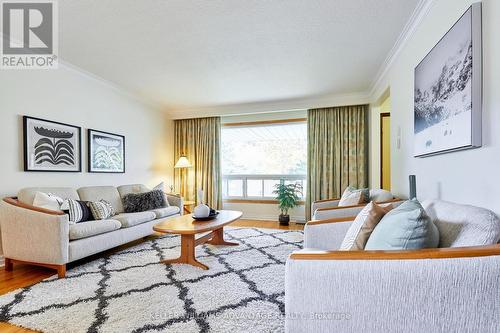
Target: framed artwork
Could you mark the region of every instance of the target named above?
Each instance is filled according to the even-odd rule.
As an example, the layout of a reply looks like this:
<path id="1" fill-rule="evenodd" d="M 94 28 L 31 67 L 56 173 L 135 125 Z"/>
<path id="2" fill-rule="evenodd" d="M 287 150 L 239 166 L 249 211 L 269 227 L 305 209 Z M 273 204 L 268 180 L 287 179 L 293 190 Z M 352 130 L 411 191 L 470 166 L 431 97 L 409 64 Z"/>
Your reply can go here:
<path id="1" fill-rule="evenodd" d="M 125 137 L 121 135 L 104 132 L 91 129 L 88 129 L 88 172 L 95 173 L 125 173 Z"/>
<path id="2" fill-rule="evenodd" d="M 414 157 L 421 157 L 465 149 L 481 147 L 482 143 L 481 123 L 482 101 L 482 46 L 481 3 L 476 3 L 471 6 L 417 66 L 415 70 L 414 111 Z"/>
<path id="3" fill-rule="evenodd" d="M 24 171 L 57 172 L 81 172 L 81 128 L 76 126 L 66 124 L 27 116 L 23 116 L 24 162 Z"/>

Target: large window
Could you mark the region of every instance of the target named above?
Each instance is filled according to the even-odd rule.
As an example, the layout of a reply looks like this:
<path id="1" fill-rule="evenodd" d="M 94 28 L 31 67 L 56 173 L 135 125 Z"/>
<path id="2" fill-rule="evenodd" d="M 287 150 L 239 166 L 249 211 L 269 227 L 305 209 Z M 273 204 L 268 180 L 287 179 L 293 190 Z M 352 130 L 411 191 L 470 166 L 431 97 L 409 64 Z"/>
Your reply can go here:
<path id="1" fill-rule="evenodd" d="M 223 197 L 227 199 L 270 200 L 274 197 L 273 191 L 276 184 L 283 180 L 287 183 L 300 183 L 304 189 L 303 197 L 305 194 L 305 181 L 307 157 L 307 126 L 304 120 L 300 122 L 294 121 L 293 122 L 254 124 L 231 126 L 223 126 L 221 141 L 223 184 Z"/>

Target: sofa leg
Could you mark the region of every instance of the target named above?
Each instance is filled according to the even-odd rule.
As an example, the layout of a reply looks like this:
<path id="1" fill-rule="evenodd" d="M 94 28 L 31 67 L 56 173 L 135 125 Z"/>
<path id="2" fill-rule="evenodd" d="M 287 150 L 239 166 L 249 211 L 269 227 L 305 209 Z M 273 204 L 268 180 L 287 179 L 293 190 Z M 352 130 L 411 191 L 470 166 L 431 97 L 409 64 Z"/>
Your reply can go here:
<path id="1" fill-rule="evenodd" d="M 66 270 L 66 265 L 58 265 L 57 269 L 58 277 L 59 278 L 65 278 Z"/>
<path id="2" fill-rule="evenodd" d="M 4 259 L 5 265 L 5 270 L 8 271 L 12 271 L 13 269 L 13 263 L 11 259 L 7 258 Z"/>

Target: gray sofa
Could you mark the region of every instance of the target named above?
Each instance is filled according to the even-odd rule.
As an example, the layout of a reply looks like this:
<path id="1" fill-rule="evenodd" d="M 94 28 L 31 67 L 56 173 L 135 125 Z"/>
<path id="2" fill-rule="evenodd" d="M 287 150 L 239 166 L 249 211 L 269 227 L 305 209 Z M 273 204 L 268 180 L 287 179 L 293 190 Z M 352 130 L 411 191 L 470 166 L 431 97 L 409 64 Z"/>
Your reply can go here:
<path id="1" fill-rule="evenodd" d="M 314 221 L 306 223 L 304 249 L 291 254 L 286 263 L 285 307 L 286 308 L 286 332 L 455 332 L 500 332 L 499 302 L 500 298 L 500 235 L 500 220 L 491 210 L 436 200 L 423 202 L 423 206 L 440 231 L 439 248 L 401 251 L 337 251 L 352 221 Z"/>
<path id="2" fill-rule="evenodd" d="M 141 184 L 117 186 L 102 186 L 84 187 L 79 189 L 50 187 L 26 188 L 19 191 L 17 198 L 5 198 L 0 207 L 0 219 L 3 250 L 6 270 L 12 270 L 13 264 L 17 262 L 28 263 L 57 269 L 59 277 L 65 277 L 66 264 L 100 252 L 152 234 L 153 230 L 153 225 L 172 217 L 181 215 L 183 207 L 182 197 L 166 194 L 169 207 L 138 213 L 124 213 L 122 202 L 122 197 L 130 193 L 139 193 L 150 191 L 147 187 Z M 72 224 L 68 221 L 68 216 L 60 211 L 54 211 L 32 206 L 36 192 L 51 193 L 65 199 L 71 199 L 87 201 L 98 201 L 103 199 L 111 203 L 115 211 L 116 215 L 107 220 L 91 221 Z"/>

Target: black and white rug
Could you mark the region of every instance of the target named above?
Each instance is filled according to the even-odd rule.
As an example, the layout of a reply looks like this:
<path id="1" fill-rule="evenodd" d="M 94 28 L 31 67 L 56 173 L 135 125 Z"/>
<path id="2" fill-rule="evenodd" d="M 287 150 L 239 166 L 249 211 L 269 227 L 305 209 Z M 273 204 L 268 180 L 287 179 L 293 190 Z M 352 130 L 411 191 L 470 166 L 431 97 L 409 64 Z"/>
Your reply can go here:
<path id="1" fill-rule="evenodd" d="M 211 268 L 207 271 L 187 265 L 162 265 L 158 260 L 178 257 L 180 249 L 180 237 L 167 235 L 85 264 L 68 271 L 66 279 L 50 278 L 32 286 L 0 296 L 0 320 L 16 325 L 44 332 L 229 332 L 284 332 L 284 290 L 285 260 L 291 252 L 301 248 L 304 234 L 300 231 L 248 228 L 226 228 L 226 239 L 238 242 L 240 246 L 218 246 L 206 245 L 197 247 L 196 257 Z"/>

